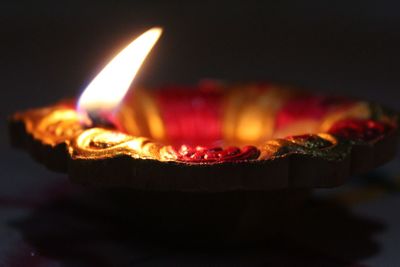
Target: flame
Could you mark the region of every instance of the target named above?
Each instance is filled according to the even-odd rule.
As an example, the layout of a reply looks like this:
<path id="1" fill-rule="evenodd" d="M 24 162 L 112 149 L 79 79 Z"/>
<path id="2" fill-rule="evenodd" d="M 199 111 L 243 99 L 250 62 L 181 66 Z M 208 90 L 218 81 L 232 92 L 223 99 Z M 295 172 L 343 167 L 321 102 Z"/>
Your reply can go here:
<path id="1" fill-rule="evenodd" d="M 84 114 L 93 114 L 97 116 L 105 115 L 108 117 L 113 115 L 124 97 L 143 62 L 159 38 L 162 32 L 161 28 L 155 27 L 145 32 L 133 41 L 108 63 L 108 65 L 97 75 L 80 96 L 77 107 L 79 113 Z"/>

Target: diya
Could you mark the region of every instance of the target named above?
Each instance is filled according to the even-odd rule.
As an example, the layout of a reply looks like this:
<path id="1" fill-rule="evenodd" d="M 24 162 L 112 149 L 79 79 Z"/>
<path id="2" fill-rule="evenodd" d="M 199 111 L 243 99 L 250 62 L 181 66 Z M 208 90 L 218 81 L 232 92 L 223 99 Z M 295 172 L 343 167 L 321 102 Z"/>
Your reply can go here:
<path id="1" fill-rule="evenodd" d="M 197 237 L 220 235 L 222 239 L 243 240 L 260 239 L 275 232 L 297 214 L 298 208 L 311 189 L 340 186 L 349 176 L 370 170 L 390 160 L 397 151 L 398 115 L 375 104 L 342 97 L 321 95 L 273 84 L 259 83 L 229 85 L 207 82 L 190 88 L 174 86 L 151 89 L 136 88 L 128 92 L 131 83 L 145 58 L 161 34 L 161 29 L 153 28 L 141 35 L 115 57 L 90 84 L 78 100 L 65 100 L 47 107 L 17 113 L 8 121 L 12 145 L 26 150 L 37 160 L 53 171 L 67 172 L 72 182 L 122 193 L 129 198 L 122 201 L 126 212 L 136 214 L 135 223 L 141 226 L 151 226 L 153 231 L 176 233 L 197 232 Z"/>

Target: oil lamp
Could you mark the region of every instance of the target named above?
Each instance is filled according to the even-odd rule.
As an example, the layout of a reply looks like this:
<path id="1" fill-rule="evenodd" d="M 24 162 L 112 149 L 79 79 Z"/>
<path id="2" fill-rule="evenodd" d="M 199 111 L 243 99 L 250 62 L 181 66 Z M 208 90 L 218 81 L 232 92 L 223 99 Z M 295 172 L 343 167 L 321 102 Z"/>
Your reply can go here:
<path id="1" fill-rule="evenodd" d="M 152 28 L 141 35 L 118 54 L 87 87 L 78 100 L 61 101 L 50 106 L 17 113 L 10 119 L 10 131 L 13 144 L 30 152 L 32 156 L 52 170 L 68 173 L 71 180 L 77 183 L 104 188 L 123 188 L 132 190 L 130 194 L 147 200 L 140 202 L 144 208 L 151 203 L 154 214 L 163 209 L 169 210 L 168 219 L 179 213 L 178 221 L 183 220 L 182 214 L 186 214 L 186 225 L 196 224 L 197 228 L 204 228 L 205 221 L 192 211 L 206 208 L 211 215 L 220 218 L 207 228 L 235 223 L 238 229 L 246 229 L 240 237 L 253 238 L 261 236 L 259 228 L 267 228 L 264 223 L 274 221 L 268 214 L 276 214 L 276 209 L 287 210 L 288 199 L 294 199 L 313 188 L 332 187 L 343 184 L 348 176 L 370 170 L 390 160 L 396 152 L 398 118 L 396 114 L 381 107 L 364 101 L 310 93 L 292 88 L 268 83 L 253 83 L 229 85 L 209 82 L 199 84 L 191 88 L 172 86 L 149 90 L 138 88 L 128 91 L 135 76 L 144 60 L 161 35 L 161 28 Z M 232 215 L 236 213 L 244 214 L 251 219 Z M 159 203 L 154 206 L 154 199 L 161 199 Z M 231 211 L 232 216 L 224 216 Z M 164 206 L 160 202 L 170 203 Z"/>

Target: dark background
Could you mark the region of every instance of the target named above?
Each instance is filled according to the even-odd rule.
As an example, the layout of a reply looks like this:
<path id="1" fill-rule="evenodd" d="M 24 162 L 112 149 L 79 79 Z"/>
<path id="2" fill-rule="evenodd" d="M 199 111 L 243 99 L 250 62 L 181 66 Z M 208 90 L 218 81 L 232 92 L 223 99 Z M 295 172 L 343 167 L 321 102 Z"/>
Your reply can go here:
<path id="1" fill-rule="evenodd" d="M 398 71 L 400 56 L 400 5 L 393 1 L 317 1 L 151 1 L 97 1 L 93 2 L 77 1 L 31 1 L 23 3 L 16 1 L 2 1 L 1 7 L 2 107 L 8 112 L 27 107 L 46 104 L 52 101 L 79 93 L 116 52 L 147 28 L 158 25 L 165 28 L 164 34 L 140 75 L 138 82 L 153 85 L 168 83 L 194 83 L 203 78 L 216 78 L 230 81 L 243 80 L 275 80 L 308 86 L 313 89 L 334 91 L 347 94 L 363 96 L 396 107 L 400 102 Z"/>
<path id="2" fill-rule="evenodd" d="M 3 0 L 0 4 L 0 28 L 1 82 L 0 109 L 1 113 L 0 136 L 2 173 L 0 190 L 1 196 L 19 196 L 25 194 L 39 181 L 54 181 L 52 175 L 19 151 L 11 150 L 8 144 L 6 117 L 18 110 L 49 104 L 62 98 L 78 95 L 111 57 L 144 30 L 156 25 L 164 27 L 164 34 L 146 63 L 135 84 L 154 86 L 169 83 L 192 84 L 203 78 L 211 78 L 233 81 L 264 80 L 280 81 L 319 90 L 360 97 L 380 102 L 393 108 L 400 110 L 400 81 L 399 77 L 400 45 L 400 3 L 388 0 L 374 1 L 267 1 L 157 1 L 153 0 L 141 1 L 24 1 Z M 384 249 L 387 253 L 384 258 L 390 258 L 392 263 L 398 261 L 396 250 L 400 235 L 398 226 L 392 231 Z M 375 209 L 382 211 L 384 217 L 398 209 L 384 210 L 378 205 Z M 389 167 L 398 171 L 398 164 Z M 363 211 L 368 213 L 368 209 L 364 207 Z"/>

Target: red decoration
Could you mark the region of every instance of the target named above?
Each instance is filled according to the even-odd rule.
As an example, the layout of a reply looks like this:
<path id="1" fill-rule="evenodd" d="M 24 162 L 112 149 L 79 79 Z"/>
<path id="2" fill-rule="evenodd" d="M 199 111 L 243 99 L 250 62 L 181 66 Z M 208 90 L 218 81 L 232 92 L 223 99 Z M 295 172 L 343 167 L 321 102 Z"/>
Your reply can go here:
<path id="1" fill-rule="evenodd" d="M 344 139 L 364 141 L 371 141 L 383 135 L 394 127 L 386 123 L 373 120 L 370 119 L 366 120 L 349 119 L 347 120 L 342 120 L 337 122 L 333 125 L 329 131 L 329 133 Z"/>

